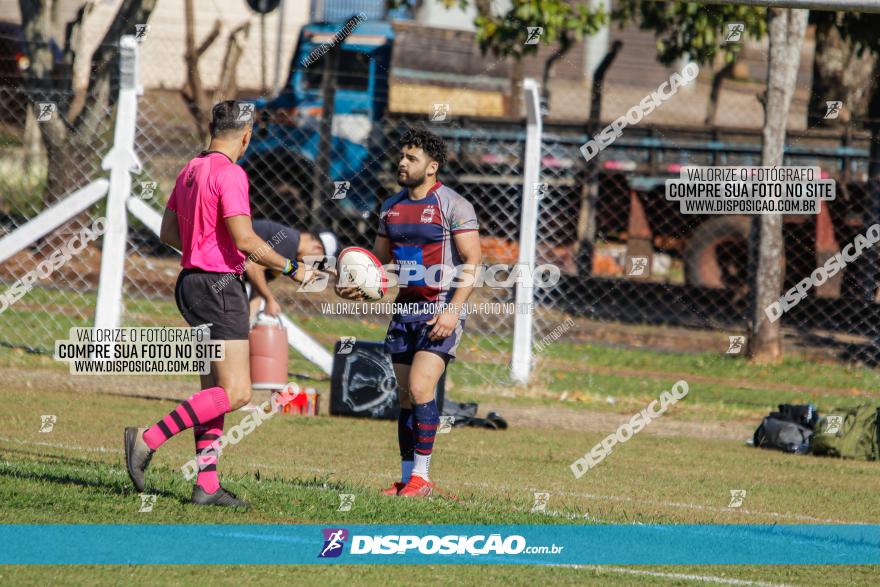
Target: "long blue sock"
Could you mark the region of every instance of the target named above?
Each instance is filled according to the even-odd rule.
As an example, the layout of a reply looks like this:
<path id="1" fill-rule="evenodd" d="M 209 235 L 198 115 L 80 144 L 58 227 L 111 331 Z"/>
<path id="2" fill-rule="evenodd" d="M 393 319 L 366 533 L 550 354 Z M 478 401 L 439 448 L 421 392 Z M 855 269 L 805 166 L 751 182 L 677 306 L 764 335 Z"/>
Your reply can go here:
<path id="1" fill-rule="evenodd" d="M 435 400 L 422 404 L 414 404 L 413 409 L 414 433 L 415 438 L 414 449 L 414 465 L 413 474 L 428 480 L 430 463 L 436 433 L 439 423 L 439 415 Z"/>

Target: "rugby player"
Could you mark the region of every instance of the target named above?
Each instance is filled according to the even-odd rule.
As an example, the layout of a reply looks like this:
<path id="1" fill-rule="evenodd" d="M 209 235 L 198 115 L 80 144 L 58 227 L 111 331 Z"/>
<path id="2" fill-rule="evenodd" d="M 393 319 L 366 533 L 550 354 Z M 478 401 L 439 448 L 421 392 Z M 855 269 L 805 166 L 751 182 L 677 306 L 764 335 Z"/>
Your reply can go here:
<path id="1" fill-rule="evenodd" d="M 145 489 L 145 472 L 154 453 L 166 440 L 193 427 L 199 471 L 191 499 L 194 504 L 248 508 L 248 504 L 221 486 L 217 473 L 217 453 L 210 445 L 223 434 L 224 415 L 248 403 L 251 396 L 249 360 L 249 318 L 248 303 L 241 274 L 248 259 L 306 284 L 316 277 L 313 269 L 278 254 L 254 232 L 251 221 L 247 174 L 236 162 L 245 153 L 252 135 L 252 118 L 239 102 L 228 100 L 213 106 L 210 128 L 211 140 L 208 149 L 189 161 L 178 176 L 163 217 L 159 239 L 182 252 L 181 269 L 175 288 L 175 301 L 185 321 L 193 327 L 207 326 L 211 339 L 225 341 L 225 359 L 211 363 L 211 373 L 201 376 L 201 390 L 149 428 L 125 428 L 124 440 L 126 463 L 131 480 L 139 492 Z"/>
<path id="2" fill-rule="evenodd" d="M 289 226 L 266 219 L 254 219 L 253 226 L 255 233 L 277 252 L 283 256 L 312 264 L 321 257 L 332 257 L 335 253 L 339 242 L 330 230 L 301 231 Z M 279 273 L 255 263 L 247 263 L 244 278 L 251 284 L 250 305 L 250 315 L 252 319 L 257 314 L 261 301 L 265 301 L 264 312 L 274 317 L 281 313 L 281 308 L 268 285 Z"/>
<path id="3" fill-rule="evenodd" d="M 404 189 L 383 203 L 373 251 L 382 264 L 392 264 L 400 267 L 400 288 L 384 344 L 384 351 L 390 355 L 398 383 L 398 393 L 401 408 L 397 426 L 401 463 L 401 480 L 382 492 L 387 495 L 428 497 L 435 487 L 428 476 L 439 416 L 434 394 L 436 385 L 450 361 L 454 359 L 463 331 L 465 320 L 465 305 L 472 291 L 477 267 L 482 260 L 477 219 L 472 205 L 460 195 L 437 180 L 437 175 L 446 161 L 446 146 L 441 138 L 424 129 L 410 129 L 401 136 L 397 181 Z M 457 275 L 456 280 L 436 279 L 437 273 L 428 268 L 439 266 Z M 355 289 L 342 287 L 337 290 L 344 298 L 364 299 Z M 412 268 L 424 267 L 426 275 L 421 279 Z"/>

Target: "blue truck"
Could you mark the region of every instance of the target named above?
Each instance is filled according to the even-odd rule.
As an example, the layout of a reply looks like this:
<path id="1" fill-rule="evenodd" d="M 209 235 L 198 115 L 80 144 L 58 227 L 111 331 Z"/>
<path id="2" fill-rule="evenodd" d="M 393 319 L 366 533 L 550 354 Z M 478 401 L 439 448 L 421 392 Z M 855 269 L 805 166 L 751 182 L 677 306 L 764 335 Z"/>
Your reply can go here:
<path id="1" fill-rule="evenodd" d="M 255 203 L 283 216 L 301 217 L 312 195 L 314 170 L 318 155 L 322 109 L 322 66 L 319 58 L 340 29 L 342 23 L 311 23 L 301 30 L 287 82 L 279 95 L 269 101 L 257 101 L 257 122 L 253 139 L 243 164 L 252 179 Z M 372 155 L 384 148 L 384 137 L 379 136 L 379 124 L 386 112 L 388 103 L 388 77 L 394 33 L 390 22 L 370 22 L 360 23 L 355 34 L 350 35 L 342 46 L 336 80 L 332 144 L 326 180 L 321 187 L 331 189 L 334 181 L 348 181 L 350 185 L 339 206 L 350 214 L 359 214 L 375 206 L 375 175 L 382 161 Z"/>

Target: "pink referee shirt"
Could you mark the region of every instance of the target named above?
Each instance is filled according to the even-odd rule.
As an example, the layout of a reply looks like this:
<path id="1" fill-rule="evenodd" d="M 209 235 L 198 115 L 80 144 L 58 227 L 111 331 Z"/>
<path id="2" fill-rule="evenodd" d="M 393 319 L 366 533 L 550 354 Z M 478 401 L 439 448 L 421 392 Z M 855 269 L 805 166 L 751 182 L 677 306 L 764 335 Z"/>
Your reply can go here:
<path id="1" fill-rule="evenodd" d="M 241 273 L 244 268 L 245 255 L 237 249 L 224 220 L 229 216 L 251 215 L 248 192 L 249 188 L 246 172 L 222 153 L 208 152 L 191 159 L 178 176 L 166 207 L 177 213 L 181 242 L 183 247 L 181 264 L 182 268 L 198 268 L 206 271 L 226 273 Z"/>

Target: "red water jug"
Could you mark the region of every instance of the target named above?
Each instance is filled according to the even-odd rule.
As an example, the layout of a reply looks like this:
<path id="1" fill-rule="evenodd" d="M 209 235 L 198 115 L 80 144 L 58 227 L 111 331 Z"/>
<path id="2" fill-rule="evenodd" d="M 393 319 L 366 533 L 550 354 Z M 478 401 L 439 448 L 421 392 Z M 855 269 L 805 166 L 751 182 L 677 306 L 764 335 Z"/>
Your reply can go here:
<path id="1" fill-rule="evenodd" d="M 274 318 L 260 312 L 254 325 L 249 333 L 250 353 L 250 364 L 252 388 L 260 390 L 272 390 L 285 388 L 288 381 L 288 344 L 286 330 L 281 322 L 280 318 Z"/>

